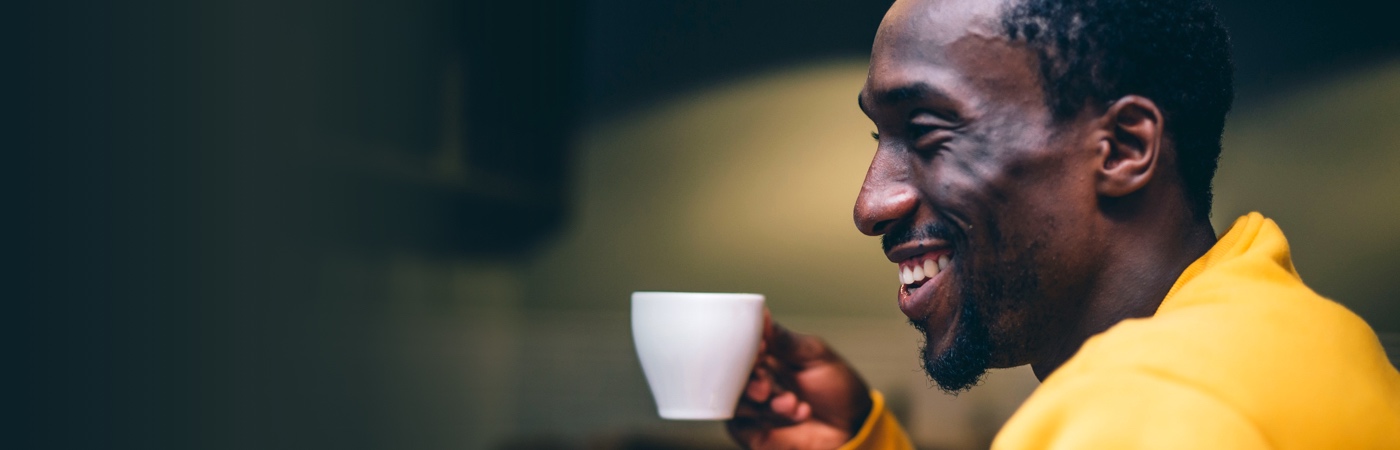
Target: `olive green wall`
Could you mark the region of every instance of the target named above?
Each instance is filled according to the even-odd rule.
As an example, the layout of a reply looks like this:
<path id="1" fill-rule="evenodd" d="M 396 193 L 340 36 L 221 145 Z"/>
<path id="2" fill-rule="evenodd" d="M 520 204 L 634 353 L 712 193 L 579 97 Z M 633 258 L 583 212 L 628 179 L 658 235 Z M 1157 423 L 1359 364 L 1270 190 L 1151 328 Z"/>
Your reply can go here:
<path id="1" fill-rule="evenodd" d="M 1362 315 L 1377 329 L 1393 332 L 1400 331 L 1400 280 L 1390 272 L 1400 266 L 1400 128 L 1394 124 L 1400 114 L 1400 61 L 1361 70 L 1302 89 L 1278 93 L 1275 97 L 1240 105 L 1229 118 L 1216 188 L 1217 198 L 1214 217 L 1217 231 L 1223 230 L 1236 216 L 1255 209 L 1276 220 L 1289 238 L 1296 266 L 1305 281 L 1318 292 L 1342 303 Z"/>

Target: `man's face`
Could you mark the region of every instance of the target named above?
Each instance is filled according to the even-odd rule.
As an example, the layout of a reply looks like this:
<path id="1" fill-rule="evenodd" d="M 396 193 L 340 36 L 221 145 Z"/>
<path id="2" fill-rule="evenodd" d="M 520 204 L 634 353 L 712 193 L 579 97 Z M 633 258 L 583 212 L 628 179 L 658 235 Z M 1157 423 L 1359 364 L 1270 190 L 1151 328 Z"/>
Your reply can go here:
<path id="1" fill-rule="evenodd" d="M 885 17 L 874 43 L 869 76 L 860 96 L 861 107 L 875 124 L 878 135 L 877 150 L 854 209 L 857 226 L 866 234 L 882 236 L 887 257 L 900 266 L 899 307 L 925 335 L 924 362 L 929 375 L 945 390 L 957 391 L 974 385 L 988 367 L 1009 367 L 1030 363 L 1044 337 L 1064 332 L 1073 325 L 1086 282 L 1097 271 L 1092 218 L 1096 212 L 1092 167 L 1094 151 L 1086 145 L 1080 120 L 1054 121 L 1045 103 L 1035 55 L 1019 43 L 1009 41 L 999 27 L 1000 7 L 996 2 L 919 0 L 897 2 Z"/>

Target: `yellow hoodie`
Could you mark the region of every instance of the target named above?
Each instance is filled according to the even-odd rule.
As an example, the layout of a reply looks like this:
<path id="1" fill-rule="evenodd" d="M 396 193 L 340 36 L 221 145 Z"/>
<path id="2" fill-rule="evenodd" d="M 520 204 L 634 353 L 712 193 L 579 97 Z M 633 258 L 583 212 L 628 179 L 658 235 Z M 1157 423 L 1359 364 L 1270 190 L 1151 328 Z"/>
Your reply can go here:
<path id="1" fill-rule="evenodd" d="M 1273 221 L 1253 212 L 1239 219 L 1206 254 L 1189 266 L 1177 280 L 1152 318 L 1126 320 L 1086 341 L 1081 349 L 1045 381 L 1007 422 L 992 444 L 993 449 L 1195 449 L 1199 448 L 1400 449 L 1400 374 L 1389 362 L 1374 332 L 1360 317 L 1305 287 L 1294 269 L 1285 237 Z M 841 449 L 898 450 L 914 448 L 876 391 L 875 407 L 859 434 Z"/>

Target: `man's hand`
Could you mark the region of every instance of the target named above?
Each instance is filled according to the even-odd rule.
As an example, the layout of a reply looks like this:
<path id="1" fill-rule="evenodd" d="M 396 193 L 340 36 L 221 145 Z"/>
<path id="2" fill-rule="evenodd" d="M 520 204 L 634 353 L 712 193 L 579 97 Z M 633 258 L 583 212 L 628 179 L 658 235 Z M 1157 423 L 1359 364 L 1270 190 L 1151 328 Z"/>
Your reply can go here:
<path id="1" fill-rule="evenodd" d="M 793 333 L 773 323 L 765 311 L 764 339 L 753 371 L 733 418 L 725 424 L 732 437 L 745 448 L 762 450 L 777 449 L 836 449 L 850 439 L 859 431 L 872 407 L 869 391 L 862 379 L 837 355 L 816 337 Z"/>

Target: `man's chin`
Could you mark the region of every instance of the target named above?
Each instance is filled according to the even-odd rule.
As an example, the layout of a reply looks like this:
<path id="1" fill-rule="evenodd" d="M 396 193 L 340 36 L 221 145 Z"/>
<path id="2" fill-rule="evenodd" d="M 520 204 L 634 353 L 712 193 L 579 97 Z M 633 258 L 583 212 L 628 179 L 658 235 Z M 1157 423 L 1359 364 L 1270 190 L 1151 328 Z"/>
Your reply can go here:
<path id="1" fill-rule="evenodd" d="M 922 323 L 911 321 L 912 325 L 924 334 L 925 342 L 920 350 L 923 366 L 926 373 L 943 391 L 955 395 L 976 386 L 991 366 L 991 346 L 987 330 L 974 314 L 967 314 L 965 310 L 953 330 L 945 330 L 937 336 L 930 334 L 930 329 Z"/>

